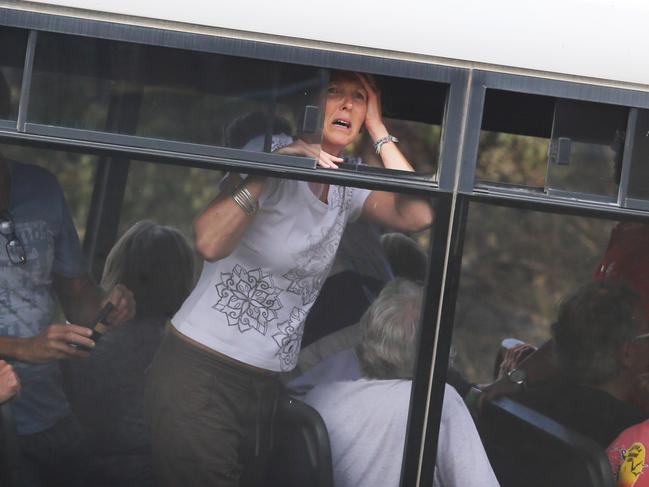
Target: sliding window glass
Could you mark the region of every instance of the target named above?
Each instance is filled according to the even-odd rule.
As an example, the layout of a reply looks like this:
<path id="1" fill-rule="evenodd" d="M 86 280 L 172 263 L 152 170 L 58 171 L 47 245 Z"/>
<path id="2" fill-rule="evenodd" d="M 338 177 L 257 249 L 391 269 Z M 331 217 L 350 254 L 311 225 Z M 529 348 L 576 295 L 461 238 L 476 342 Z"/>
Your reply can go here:
<path id="1" fill-rule="evenodd" d="M 322 100 L 328 73 L 314 68 L 207 53 L 48 33 L 39 33 L 35 62 L 28 122 L 36 125 L 72 128 L 80 138 L 88 137 L 88 132 L 105 132 L 168 141 L 268 152 L 285 143 L 288 136 L 299 136 L 314 144 L 320 144 Z"/>
<path id="2" fill-rule="evenodd" d="M 517 190 L 532 191 L 554 196 L 613 202 L 617 200 L 628 115 L 628 108 L 619 106 L 490 89 L 486 93 L 476 173 L 477 184 L 496 186 Z"/>
<path id="3" fill-rule="evenodd" d="M 14 121 L 17 119 L 22 80 L 24 62 L 28 35 L 28 31 L 6 27 L 0 28 L 0 42 L 3 47 L 0 51 L 0 120 L 10 120 Z"/>

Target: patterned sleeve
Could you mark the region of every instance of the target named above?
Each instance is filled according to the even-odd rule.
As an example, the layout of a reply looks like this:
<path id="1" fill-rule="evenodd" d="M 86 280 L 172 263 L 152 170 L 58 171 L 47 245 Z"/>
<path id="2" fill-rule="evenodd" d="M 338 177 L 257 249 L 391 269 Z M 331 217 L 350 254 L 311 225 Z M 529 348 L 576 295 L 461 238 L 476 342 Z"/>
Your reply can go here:
<path id="1" fill-rule="evenodd" d="M 349 217 L 348 221 L 352 222 L 357 220 L 361 215 L 364 203 L 371 192 L 371 190 L 359 188 L 347 188 L 347 191 L 351 191 L 351 201 L 350 208 Z"/>
<path id="2" fill-rule="evenodd" d="M 68 207 L 61 189 L 55 177 L 51 175 L 52 179 L 51 183 L 56 206 L 59 210 L 59 224 L 55 234 L 55 240 L 54 259 L 52 267 L 52 272 L 58 275 L 68 278 L 73 278 L 81 276 L 87 272 L 87 262 L 82 250 L 78 235 Z"/>

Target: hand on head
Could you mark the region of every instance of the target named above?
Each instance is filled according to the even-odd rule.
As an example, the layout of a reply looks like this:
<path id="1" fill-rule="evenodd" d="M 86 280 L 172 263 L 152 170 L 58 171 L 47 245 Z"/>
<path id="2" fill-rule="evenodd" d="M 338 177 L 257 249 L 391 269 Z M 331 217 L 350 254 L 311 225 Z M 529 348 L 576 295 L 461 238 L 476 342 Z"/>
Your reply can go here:
<path id="1" fill-rule="evenodd" d="M 365 127 L 373 138 L 379 138 L 387 134 L 387 131 L 384 126 L 382 116 L 382 106 L 379 92 L 368 82 L 368 78 L 364 75 L 359 73 L 358 77 L 364 88 L 367 93 L 367 109 L 364 122 Z M 381 130 L 385 130 L 385 134 L 381 135 L 378 134 Z"/>

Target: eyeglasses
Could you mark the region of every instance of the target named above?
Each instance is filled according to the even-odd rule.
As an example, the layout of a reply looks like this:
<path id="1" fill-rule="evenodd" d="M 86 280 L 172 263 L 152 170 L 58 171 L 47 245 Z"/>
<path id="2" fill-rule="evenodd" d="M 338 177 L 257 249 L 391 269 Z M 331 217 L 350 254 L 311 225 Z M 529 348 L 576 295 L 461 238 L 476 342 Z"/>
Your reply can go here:
<path id="1" fill-rule="evenodd" d="M 25 264 L 27 260 L 24 246 L 15 232 L 15 224 L 13 218 L 8 210 L 2 210 L 0 213 L 0 233 L 7 241 L 5 246 L 9 259 L 13 264 L 18 265 Z"/>

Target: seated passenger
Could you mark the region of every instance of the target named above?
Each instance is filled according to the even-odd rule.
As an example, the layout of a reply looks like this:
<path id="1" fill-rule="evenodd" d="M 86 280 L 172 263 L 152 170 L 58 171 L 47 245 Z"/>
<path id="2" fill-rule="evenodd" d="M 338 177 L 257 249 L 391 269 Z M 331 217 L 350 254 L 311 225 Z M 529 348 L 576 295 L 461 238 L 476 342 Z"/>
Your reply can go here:
<path id="1" fill-rule="evenodd" d="M 607 454 L 617 482 L 617 487 L 649 487 L 649 467 L 647 455 L 647 450 L 649 446 L 649 420 L 642 422 L 627 429 L 616 438 L 611 444 L 607 450 Z"/>
<path id="2" fill-rule="evenodd" d="M 649 325 L 638 295 L 622 284 L 603 281 L 589 283 L 566 300 L 560 307 L 558 319 L 553 326 L 553 337 L 563 379 L 557 379 L 550 385 L 536 387 L 523 392 L 518 398 L 523 403 L 576 431 L 592 438 L 605 448 L 624 429 L 646 418 L 646 414 L 629 402 L 639 384 L 639 376 L 649 370 L 649 342 L 645 335 L 649 330 Z"/>
<path id="3" fill-rule="evenodd" d="M 152 485 L 150 459 L 151 446 L 144 415 L 144 393 L 145 373 L 164 335 L 165 325 L 190 292 L 194 283 L 194 256 L 192 250 L 180 232 L 175 229 L 159 225 L 151 221 L 140 221 L 128 230 L 116 243 L 109 254 L 105 265 L 102 286 L 110 287 L 120 282 L 132 289 L 138 304 L 136 315 L 128 324 L 103 337 L 87 359 L 73 362 L 70 368 L 74 409 L 86 430 L 93 458 L 91 464 L 94 486 L 143 486 Z"/>
<path id="4" fill-rule="evenodd" d="M 410 397 L 419 333 L 419 319 L 422 297 L 422 287 L 410 281 L 398 279 L 388 284 L 361 319 L 362 340 L 357 351 L 363 377 L 355 381 L 336 382 L 315 386 L 303 400 L 318 410 L 324 420 L 330 435 L 335 487 L 398 486 L 406 432 Z M 461 399 L 452 387 L 446 386 L 439 437 L 434 486 L 476 486 L 485 487 L 498 485 L 472 420 Z"/>

